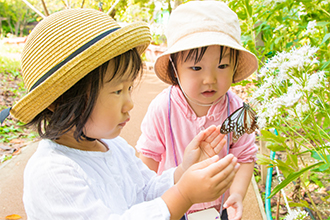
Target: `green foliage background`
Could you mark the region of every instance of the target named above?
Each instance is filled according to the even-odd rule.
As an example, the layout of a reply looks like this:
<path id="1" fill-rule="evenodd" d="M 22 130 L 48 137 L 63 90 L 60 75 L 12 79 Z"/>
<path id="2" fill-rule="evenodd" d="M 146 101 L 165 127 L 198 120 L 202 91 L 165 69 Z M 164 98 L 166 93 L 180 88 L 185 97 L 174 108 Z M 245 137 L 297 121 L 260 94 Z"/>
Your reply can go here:
<path id="1" fill-rule="evenodd" d="M 330 0 L 228 0 L 225 1 L 232 10 L 236 12 L 240 20 L 242 33 L 241 40 L 243 45 L 257 56 L 259 63 L 259 70 L 267 61 L 267 59 L 273 57 L 277 52 L 288 51 L 295 47 L 299 48 L 304 45 L 308 44 L 319 48 L 317 55 L 322 70 L 326 71 L 326 76 L 330 79 L 329 75 L 330 65 Z M 70 0 L 70 8 L 78 8 L 80 7 L 97 9 L 106 12 L 115 4 L 115 9 L 109 14 L 119 22 L 145 21 L 151 25 L 159 23 L 160 17 L 171 12 L 177 6 L 189 0 L 126 0 L 104 0 L 100 1 L 96 0 Z M 29 30 L 28 24 L 32 22 L 38 22 L 43 18 L 32 10 L 21 0 L 0 0 L 0 18 L 7 18 L 2 23 L 0 38 L 10 33 L 17 36 L 24 36 L 28 34 Z M 66 4 L 67 0 L 56 0 L 52 1 L 48 0 L 45 3 L 50 14 L 68 8 Z M 4 62 L 11 63 L 0 57 L 0 74 L 4 74 L 4 69 L 6 69 L 6 74 L 18 72 L 20 67 L 12 67 L 4 66 Z M 250 83 L 258 87 L 263 82 L 256 77 L 252 77 L 237 84 L 244 85 Z M 153 34 L 153 42 L 159 44 L 167 42 L 162 34 Z M 30 0 L 29 2 L 41 12 L 45 14 L 40 0 Z M 295 170 L 298 174 L 294 177 L 301 176 L 307 172 L 312 172 L 310 176 L 315 179 L 315 172 L 302 169 L 300 170 Z M 316 22 L 313 33 L 306 34 L 309 26 L 312 22 Z M 278 141 L 279 137 L 272 136 L 274 141 Z M 266 139 L 270 134 L 263 132 Z M 272 162 L 269 160 L 265 160 L 266 164 Z M 282 170 L 283 173 L 289 170 Z"/>

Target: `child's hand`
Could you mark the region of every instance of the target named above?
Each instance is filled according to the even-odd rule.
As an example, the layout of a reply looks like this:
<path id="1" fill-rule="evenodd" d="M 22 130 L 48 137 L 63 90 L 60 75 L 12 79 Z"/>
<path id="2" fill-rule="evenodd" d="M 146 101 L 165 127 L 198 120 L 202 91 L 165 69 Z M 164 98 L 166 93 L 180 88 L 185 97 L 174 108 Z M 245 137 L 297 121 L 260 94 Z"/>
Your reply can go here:
<path id="1" fill-rule="evenodd" d="M 239 165 L 237 165 L 237 159 L 231 154 L 220 160 L 218 156 L 213 157 L 193 165 L 184 173 L 179 181 L 176 185 L 182 196 L 191 204 L 212 201 L 220 197 L 230 186 L 238 169 Z"/>
<path id="2" fill-rule="evenodd" d="M 227 211 L 229 220 L 239 220 L 242 218 L 243 206 L 243 199 L 241 195 L 237 193 L 233 193 L 235 194 L 231 194 L 227 200 L 224 205 L 224 208 L 227 208 Z"/>
<path id="3" fill-rule="evenodd" d="M 224 135 L 220 133 L 220 127 L 215 127 L 214 125 L 207 128 L 207 129 L 200 132 L 189 144 L 185 150 L 182 163 L 182 167 L 184 171 L 188 169 L 189 167 L 195 163 L 199 162 L 218 154 L 226 143 L 226 140 L 224 139 Z"/>

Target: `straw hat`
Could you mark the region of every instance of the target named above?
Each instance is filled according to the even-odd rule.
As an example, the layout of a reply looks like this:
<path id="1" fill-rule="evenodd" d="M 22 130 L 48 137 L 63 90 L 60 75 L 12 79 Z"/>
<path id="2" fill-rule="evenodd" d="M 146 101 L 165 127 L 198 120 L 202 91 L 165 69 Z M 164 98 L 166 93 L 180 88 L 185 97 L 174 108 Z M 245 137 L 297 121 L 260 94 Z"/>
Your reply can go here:
<path id="1" fill-rule="evenodd" d="M 242 47 L 240 42 L 241 32 L 238 17 L 225 3 L 217 1 L 191 1 L 177 7 L 171 14 L 167 27 L 166 33 L 168 48 L 164 53 L 157 58 L 154 68 L 157 75 L 161 80 L 169 84 L 171 84 L 168 67 L 169 59 L 170 54 L 201 47 L 213 45 L 221 45 L 233 48 L 240 51 L 239 55 L 238 64 L 233 82 L 238 82 L 246 78 L 258 69 L 258 62 L 254 54 Z"/>
<path id="2" fill-rule="evenodd" d="M 100 11 L 89 9 L 70 9 L 55 13 L 45 19 L 37 25 L 29 36 L 22 53 L 22 72 L 25 85 L 29 93 L 10 109 L 9 108 L 0 113 L 0 123 L 8 116 L 9 112 L 16 118 L 23 122 L 28 123 L 38 114 L 46 108 L 67 90 L 87 74 L 97 67 L 109 60 L 133 48 L 137 48 L 139 53 L 142 54 L 149 44 L 151 39 L 150 31 L 146 23 L 142 22 L 138 22 L 122 27 L 119 26 L 111 17 Z"/>

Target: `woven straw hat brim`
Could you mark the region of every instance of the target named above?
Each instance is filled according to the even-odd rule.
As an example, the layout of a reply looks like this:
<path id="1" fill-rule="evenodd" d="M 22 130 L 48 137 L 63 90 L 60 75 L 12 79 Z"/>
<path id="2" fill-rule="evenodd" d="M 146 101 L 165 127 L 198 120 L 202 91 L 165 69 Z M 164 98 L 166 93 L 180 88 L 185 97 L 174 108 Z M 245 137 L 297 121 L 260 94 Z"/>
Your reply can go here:
<path id="1" fill-rule="evenodd" d="M 220 32 L 204 32 L 199 32 L 185 36 L 180 39 L 167 49 L 164 53 L 157 57 L 155 62 L 154 67 L 156 74 L 160 79 L 166 83 L 171 84 L 171 81 L 169 77 L 168 63 L 170 54 L 173 54 L 178 52 L 207 46 L 216 45 L 224 46 L 232 48 L 240 51 L 239 57 L 238 64 L 233 82 L 234 83 L 241 81 L 249 76 L 258 69 L 258 62 L 256 56 L 252 53 L 243 47 L 236 41 L 230 36 L 224 33 Z"/>
<path id="2" fill-rule="evenodd" d="M 139 53 L 143 53 L 150 43 L 151 37 L 149 27 L 143 22 L 137 22 L 132 24 L 122 27 L 97 42 L 65 64 L 53 74 L 22 98 L 18 103 L 14 105 L 10 112 L 14 117 L 23 122 L 26 123 L 30 122 L 34 117 L 46 108 L 60 96 L 77 82 L 90 72 L 107 61 L 133 48 L 137 48 Z M 42 60 L 45 62 L 52 62 L 52 60 Z M 32 84 L 27 80 L 25 84 Z M 36 49 L 31 47 L 26 50 Z M 75 37 L 73 35 L 72 40 L 74 41 Z M 24 58 L 29 60 L 29 56 Z M 41 42 L 45 44 L 50 42 Z M 38 64 L 43 66 L 43 63 Z M 30 62 L 34 62 L 32 59 Z"/>

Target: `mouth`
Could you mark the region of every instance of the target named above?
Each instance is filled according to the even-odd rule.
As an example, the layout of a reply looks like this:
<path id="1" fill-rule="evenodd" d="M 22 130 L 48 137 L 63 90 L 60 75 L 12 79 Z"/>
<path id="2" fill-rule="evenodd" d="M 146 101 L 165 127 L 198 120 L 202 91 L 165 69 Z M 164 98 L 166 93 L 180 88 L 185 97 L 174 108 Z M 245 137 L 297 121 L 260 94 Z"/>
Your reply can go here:
<path id="1" fill-rule="evenodd" d="M 123 122 L 119 124 L 119 126 L 124 127 L 125 126 L 128 121 L 129 123 L 130 118 L 127 119 Z"/>
<path id="2" fill-rule="evenodd" d="M 211 97 L 217 92 L 214 90 L 208 90 L 203 92 L 202 91 L 202 95 L 206 97 Z"/>

